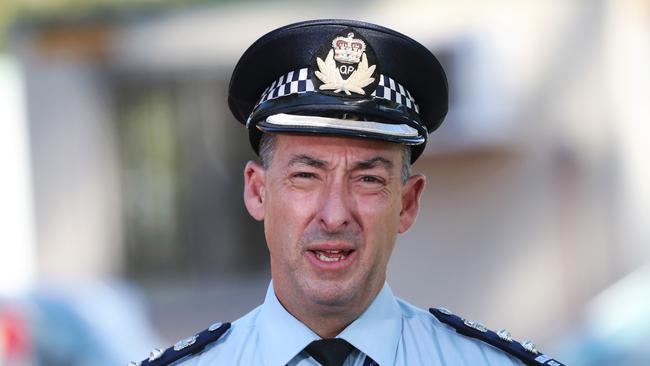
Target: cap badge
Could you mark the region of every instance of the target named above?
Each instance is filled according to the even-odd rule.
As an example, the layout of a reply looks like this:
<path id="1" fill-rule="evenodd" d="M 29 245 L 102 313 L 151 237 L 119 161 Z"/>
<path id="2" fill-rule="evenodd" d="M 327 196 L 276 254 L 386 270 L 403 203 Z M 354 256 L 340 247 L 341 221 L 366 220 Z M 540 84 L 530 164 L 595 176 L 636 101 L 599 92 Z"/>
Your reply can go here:
<path id="1" fill-rule="evenodd" d="M 350 32 L 346 37 L 336 37 L 332 42 L 332 47 L 334 51 L 334 59 L 340 62 L 350 64 L 358 63 L 360 62 L 366 48 L 365 42 L 363 40 L 354 38 L 354 33 Z"/>
<path id="2" fill-rule="evenodd" d="M 319 91 L 339 95 L 344 92 L 348 97 L 354 93 L 360 95 L 367 95 L 373 92 L 378 81 L 378 76 L 376 60 L 374 53 L 367 43 L 351 29 L 340 33 L 330 42 L 323 46 L 315 58 L 314 74 L 317 78 L 311 78 Z"/>

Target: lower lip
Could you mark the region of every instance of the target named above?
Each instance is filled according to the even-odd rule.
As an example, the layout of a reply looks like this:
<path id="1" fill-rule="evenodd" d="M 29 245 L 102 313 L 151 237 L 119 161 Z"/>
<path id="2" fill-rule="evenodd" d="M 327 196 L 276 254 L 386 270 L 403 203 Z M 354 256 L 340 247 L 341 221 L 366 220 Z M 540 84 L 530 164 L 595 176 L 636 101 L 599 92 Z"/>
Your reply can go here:
<path id="1" fill-rule="evenodd" d="M 341 259 L 337 261 L 326 262 L 319 259 L 314 251 L 306 251 L 305 254 L 310 263 L 319 269 L 329 271 L 338 271 L 343 270 L 351 266 L 355 260 L 357 256 L 357 251 L 353 249 L 346 257 Z"/>

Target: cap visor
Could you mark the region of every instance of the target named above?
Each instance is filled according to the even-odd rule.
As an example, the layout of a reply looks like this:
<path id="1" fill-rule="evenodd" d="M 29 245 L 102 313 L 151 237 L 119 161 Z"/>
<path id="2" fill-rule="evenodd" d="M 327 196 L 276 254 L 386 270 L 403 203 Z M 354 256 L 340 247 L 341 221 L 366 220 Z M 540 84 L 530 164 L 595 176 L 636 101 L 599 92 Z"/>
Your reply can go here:
<path id="1" fill-rule="evenodd" d="M 377 138 L 400 142 L 408 144 L 418 144 L 424 142 L 425 138 L 420 135 L 418 131 L 414 128 L 405 124 L 392 124 L 369 121 L 359 121 L 317 116 L 295 115 L 281 113 L 269 116 L 264 121 L 257 124 L 257 127 L 264 132 L 316 132 L 349 135 L 362 137 L 367 136 L 373 136 Z"/>

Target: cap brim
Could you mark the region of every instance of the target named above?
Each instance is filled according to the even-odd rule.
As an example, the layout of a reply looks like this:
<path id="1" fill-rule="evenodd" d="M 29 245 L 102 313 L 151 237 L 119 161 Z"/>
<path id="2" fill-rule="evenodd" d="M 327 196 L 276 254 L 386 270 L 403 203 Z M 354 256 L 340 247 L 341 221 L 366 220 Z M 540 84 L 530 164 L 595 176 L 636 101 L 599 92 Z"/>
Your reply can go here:
<path id="1" fill-rule="evenodd" d="M 412 145 L 422 144 L 426 139 L 417 129 L 405 124 L 390 124 L 372 121 L 362 121 L 318 116 L 300 115 L 296 115 L 282 113 L 269 116 L 264 120 L 257 123 L 257 128 L 264 132 L 289 132 L 299 133 L 301 132 L 346 135 L 360 137 L 366 137 Z"/>

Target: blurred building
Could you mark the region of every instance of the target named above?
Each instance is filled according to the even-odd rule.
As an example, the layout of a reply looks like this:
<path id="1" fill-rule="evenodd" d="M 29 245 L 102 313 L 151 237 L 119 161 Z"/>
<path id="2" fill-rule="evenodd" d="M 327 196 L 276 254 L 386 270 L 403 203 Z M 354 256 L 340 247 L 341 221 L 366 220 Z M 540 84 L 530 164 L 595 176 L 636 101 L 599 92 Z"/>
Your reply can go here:
<path id="1" fill-rule="evenodd" d="M 414 167 L 429 177 L 417 225 L 399 239 L 390 267 L 389 280 L 396 293 L 422 307 L 443 306 L 495 328 L 509 328 L 517 338 L 534 338 L 549 352 L 582 321 L 585 305 L 599 292 L 650 260 L 650 171 L 647 166 L 650 113 L 644 103 L 650 93 L 650 5 L 641 0 L 558 1 L 521 2 L 504 0 L 478 4 L 466 1 L 407 1 L 301 3 L 292 1 L 228 3 L 220 5 L 141 11 L 102 11 L 78 17 L 61 16 L 23 20 L 14 27 L 9 48 L 18 58 L 24 74 L 32 161 L 39 276 L 45 279 L 125 277 L 142 287 L 149 298 L 155 324 L 170 338 L 180 337 L 216 320 L 235 319 L 260 301 L 269 277 L 261 225 L 248 217 L 241 200 L 243 163 L 252 157 L 245 130 L 231 117 L 226 104 L 228 81 L 237 58 L 257 37 L 279 26 L 304 19 L 328 17 L 354 18 L 388 26 L 419 40 L 439 56 L 448 73 L 451 90 L 450 114 L 440 130 L 432 136 L 425 154 Z"/>

